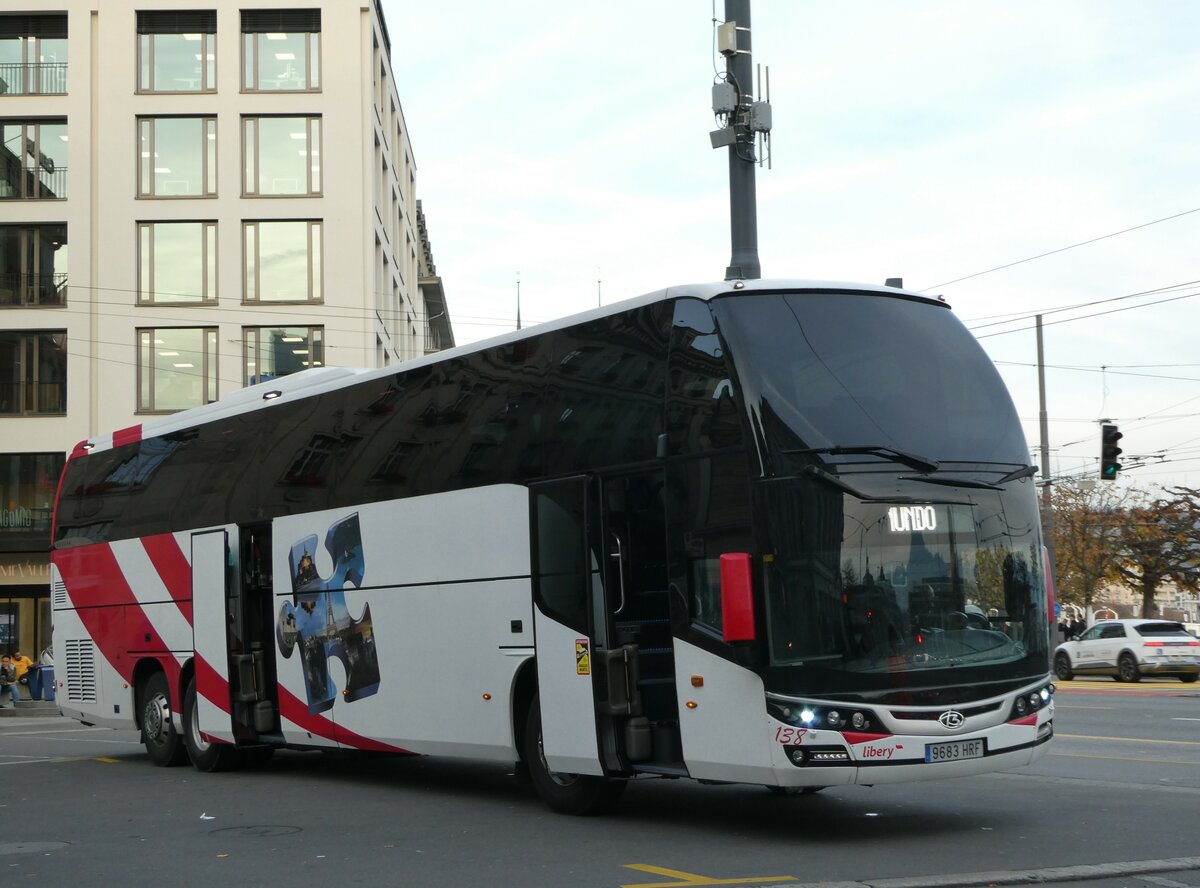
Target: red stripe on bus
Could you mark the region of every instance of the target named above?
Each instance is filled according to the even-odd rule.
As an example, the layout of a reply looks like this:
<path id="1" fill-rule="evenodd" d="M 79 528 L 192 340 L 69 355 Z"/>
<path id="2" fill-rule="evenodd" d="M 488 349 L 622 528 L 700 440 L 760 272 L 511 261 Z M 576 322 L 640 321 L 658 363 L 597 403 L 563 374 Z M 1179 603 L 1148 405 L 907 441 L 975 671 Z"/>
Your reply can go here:
<path id="1" fill-rule="evenodd" d="M 142 424 L 124 428 L 113 433 L 113 448 L 128 444 L 140 442 L 142 439 Z"/>
<path id="2" fill-rule="evenodd" d="M 169 593 L 189 625 L 192 625 L 192 611 L 191 566 L 173 534 L 167 533 L 142 538 L 141 541 L 147 554 Z"/>
<path id="3" fill-rule="evenodd" d="M 145 613 L 121 571 L 109 544 L 95 544 L 54 551 L 54 561 L 77 615 L 103 656 L 125 681 L 131 682 L 133 669 L 139 657 L 125 655 L 128 650 L 168 651 L 168 646 L 145 617 Z M 166 669 L 171 688 L 177 688 L 180 666 L 171 655 L 155 657 Z"/>
<path id="4" fill-rule="evenodd" d="M 844 739 L 852 745 L 886 739 L 894 735 L 883 733 L 865 733 L 861 732 L 845 731 L 843 734 Z"/>
<path id="5" fill-rule="evenodd" d="M 1023 717 L 1011 720 L 1009 724 L 1025 726 L 1035 726 L 1037 723 L 1038 717 L 1036 713 Z"/>
<path id="6" fill-rule="evenodd" d="M 195 678 L 197 693 L 228 715 L 231 711 L 231 706 L 229 698 L 229 687 L 227 679 L 221 675 L 200 655 L 196 654 L 194 660 Z"/>
<path id="7" fill-rule="evenodd" d="M 280 709 L 282 716 L 309 733 L 360 750 L 396 753 L 413 755 L 410 751 L 362 736 L 337 725 L 330 719 L 323 716 L 310 714 L 306 703 L 298 698 L 281 684 L 279 690 Z"/>

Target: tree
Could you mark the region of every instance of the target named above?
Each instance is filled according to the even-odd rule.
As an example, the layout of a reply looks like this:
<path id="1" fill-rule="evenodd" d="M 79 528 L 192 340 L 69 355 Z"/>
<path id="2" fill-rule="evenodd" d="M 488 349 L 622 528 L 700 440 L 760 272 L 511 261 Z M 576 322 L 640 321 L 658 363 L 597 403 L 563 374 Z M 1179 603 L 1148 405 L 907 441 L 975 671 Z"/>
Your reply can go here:
<path id="1" fill-rule="evenodd" d="M 1054 488 L 1052 496 L 1053 519 L 1050 530 L 1055 552 L 1056 596 L 1061 602 L 1079 605 L 1086 610 L 1091 610 L 1098 592 L 1105 586 L 1121 579 L 1114 553 L 1115 529 L 1126 519 L 1123 504 L 1126 494 L 1108 487 L 1078 487 L 1061 485 Z"/>
<path id="2" fill-rule="evenodd" d="M 1195 591 L 1200 584 L 1197 577 L 1197 528 L 1200 523 L 1200 494 L 1185 488 L 1180 488 L 1127 509 L 1125 520 L 1114 528 L 1113 537 L 1116 546 L 1114 564 L 1122 580 L 1142 595 L 1142 617 L 1158 616 L 1154 599 L 1158 588 L 1164 581 L 1171 580 L 1181 589 Z"/>

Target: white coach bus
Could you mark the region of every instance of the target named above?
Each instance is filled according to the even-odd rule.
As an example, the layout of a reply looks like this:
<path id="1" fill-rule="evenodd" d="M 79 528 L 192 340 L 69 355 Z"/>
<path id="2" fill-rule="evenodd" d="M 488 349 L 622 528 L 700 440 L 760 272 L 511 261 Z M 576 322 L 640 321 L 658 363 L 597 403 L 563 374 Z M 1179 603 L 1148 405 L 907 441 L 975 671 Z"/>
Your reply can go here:
<path id="1" fill-rule="evenodd" d="M 321 368 L 247 387 L 219 401 L 81 443 L 67 460 L 55 510 L 52 593 L 61 711 L 85 723 L 140 731 L 152 760 L 210 771 L 265 761 L 276 747 L 327 747 L 518 761 L 551 808 L 580 814 L 604 810 L 632 777 L 660 776 L 758 784 L 780 791 L 929 779 L 1017 767 L 1043 756 L 1052 733 L 1047 572 L 1027 444 L 1010 398 L 990 360 L 944 302 L 897 289 L 798 281 L 740 281 L 675 288 L 396 366 L 368 371 Z"/>

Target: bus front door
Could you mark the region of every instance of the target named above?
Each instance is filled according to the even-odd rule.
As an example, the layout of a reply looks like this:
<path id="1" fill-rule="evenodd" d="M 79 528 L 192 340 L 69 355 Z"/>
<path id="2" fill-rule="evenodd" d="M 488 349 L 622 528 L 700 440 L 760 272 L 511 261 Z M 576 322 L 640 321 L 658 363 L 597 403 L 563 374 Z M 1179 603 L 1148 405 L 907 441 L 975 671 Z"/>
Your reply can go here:
<path id="1" fill-rule="evenodd" d="M 272 646 L 270 539 L 268 525 L 252 525 L 239 528 L 236 533 L 222 530 L 192 534 L 193 616 L 198 725 L 201 732 L 222 743 L 252 743 L 279 732 L 277 694 Z"/>
<path id="2" fill-rule="evenodd" d="M 235 730 L 241 739 L 251 742 L 266 738 L 277 738 L 280 732 L 278 689 L 274 652 L 275 622 L 273 616 L 274 595 L 272 562 L 271 529 L 269 523 L 240 526 L 240 581 L 232 586 L 228 601 L 228 612 L 230 667 L 230 689 Z"/>
<path id="3" fill-rule="evenodd" d="M 533 561 L 536 645 L 544 750 L 549 766 L 556 771 L 585 774 L 623 773 L 631 770 L 681 767 L 667 580 L 663 472 L 655 471 L 604 476 L 580 476 L 532 485 Z"/>

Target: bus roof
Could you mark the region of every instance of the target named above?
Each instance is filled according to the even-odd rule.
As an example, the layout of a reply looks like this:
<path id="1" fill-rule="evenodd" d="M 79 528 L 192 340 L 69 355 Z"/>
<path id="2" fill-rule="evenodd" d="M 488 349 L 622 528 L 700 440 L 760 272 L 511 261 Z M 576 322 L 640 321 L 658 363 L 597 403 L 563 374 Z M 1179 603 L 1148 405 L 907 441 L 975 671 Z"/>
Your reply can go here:
<path id="1" fill-rule="evenodd" d="M 663 301 L 686 297 L 708 301 L 719 296 L 760 292 L 807 291 L 862 293 L 894 297 L 899 296 L 944 305 L 943 301 L 925 294 L 889 286 L 801 279 L 760 279 L 711 282 L 670 287 L 487 339 L 441 351 L 385 367 L 366 369 L 331 367 L 313 368 L 243 388 L 210 403 L 149 420 L 144 423 L 79 442 L 71 458 L 150 438 L 165 435 L 221 419 L 265 408 L 276 402 L 286 402 L 342 388 L 355 383 L 389 377 L 401 371 L 414 369 L 609 316 L 620 312 Z"/>

